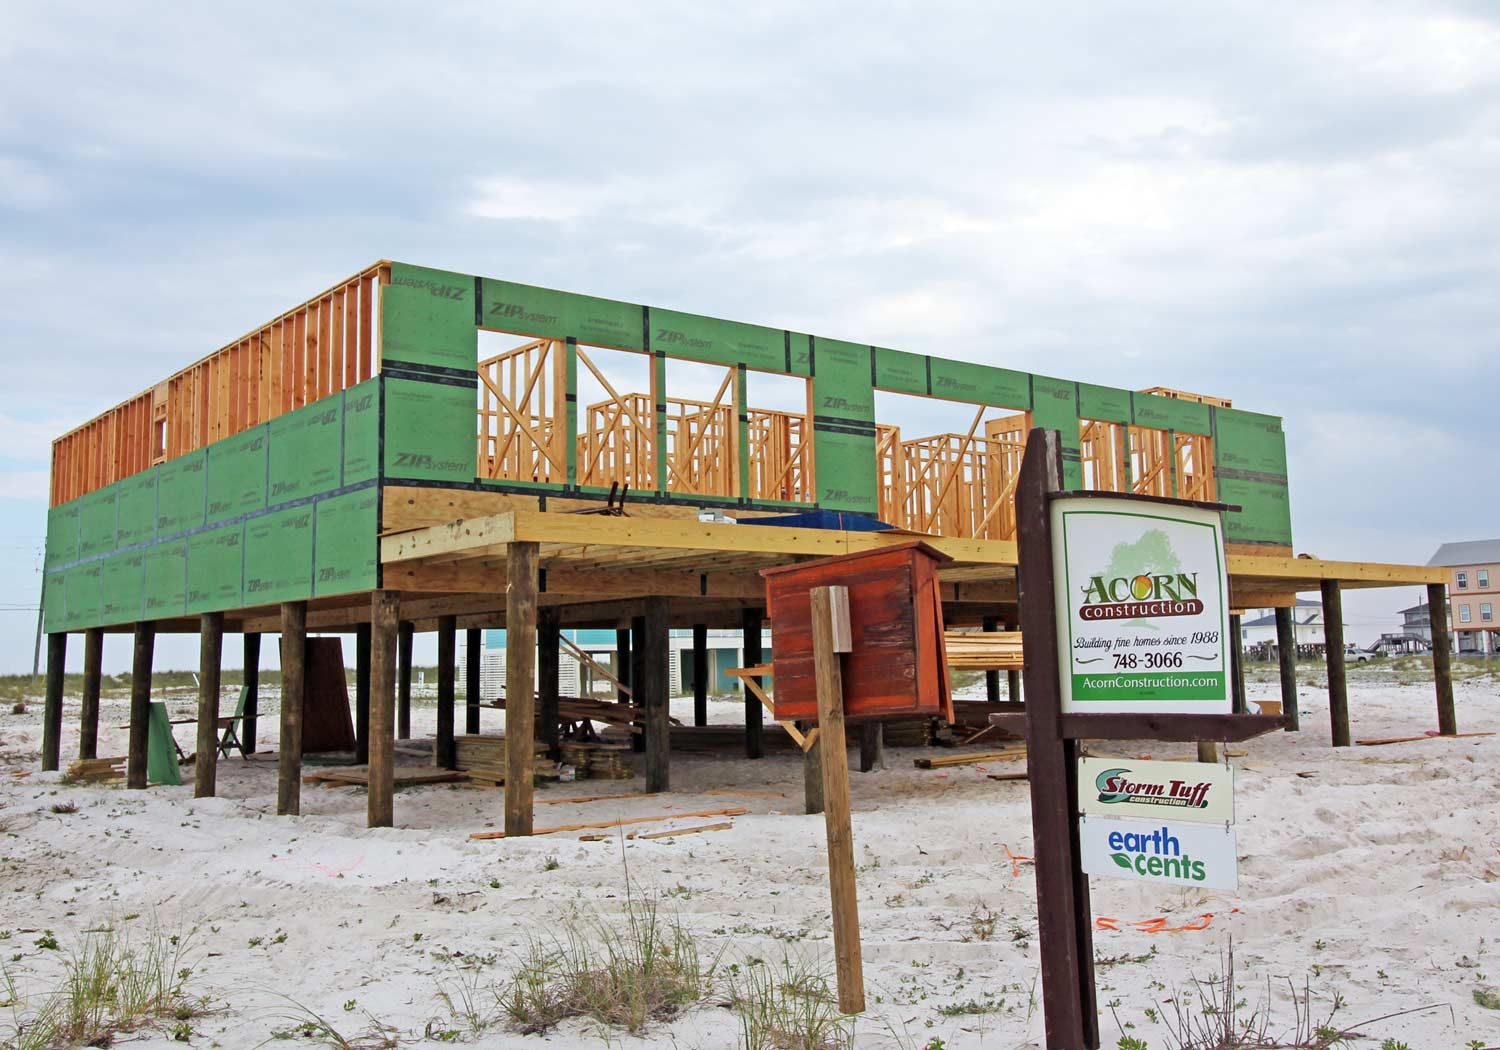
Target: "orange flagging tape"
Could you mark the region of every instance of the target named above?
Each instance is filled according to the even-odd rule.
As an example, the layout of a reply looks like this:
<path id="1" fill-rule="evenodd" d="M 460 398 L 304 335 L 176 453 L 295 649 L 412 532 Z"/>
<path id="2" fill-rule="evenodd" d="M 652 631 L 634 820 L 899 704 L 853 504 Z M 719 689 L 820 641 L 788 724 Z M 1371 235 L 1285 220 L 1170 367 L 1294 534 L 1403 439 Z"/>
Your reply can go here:
<path id="1" fill-rule="evenodd" d="M 1002 847 L 1011 863 L 1013 877 L 1019 877 L 1021 873 L 1020 868 L 1021 863 L 1034 863 L 1034 859 L 1028 856 L 1014 854 L 1007 844 L 1002 843 Z"/>
<path id="2" fill-rule="evenodd" d="M 1149 934 L 1176 933 L 1206 930 L 1210 927 L 1214 918 L 1214 913 L 1205 913 L 1179 926 L 1172 926 L 1167 918 L 1157 917 L 1137 921 L 1130 924 L 1136 929 Z M 1121 920 L 1112 917 L 1100 916 L 1095 918 L 1094 929 L 1100 931 L 1121 932 L 1119 924 Z"/>

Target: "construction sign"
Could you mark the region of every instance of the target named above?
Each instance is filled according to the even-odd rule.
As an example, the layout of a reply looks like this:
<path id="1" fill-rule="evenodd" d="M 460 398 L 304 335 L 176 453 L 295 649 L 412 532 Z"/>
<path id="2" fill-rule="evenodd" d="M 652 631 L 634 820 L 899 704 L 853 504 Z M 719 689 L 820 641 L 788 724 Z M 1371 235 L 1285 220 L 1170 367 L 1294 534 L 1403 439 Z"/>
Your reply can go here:
<path id="1" fill-rule="evenodd" d="M 1078 759 L 1077 779 L 1080 811 L 1086 815 L 1223 824 L 1234 822 L 1233 769 L 1225 765 L 1194 762 L 1148 761 L 1092 756 Z"/>

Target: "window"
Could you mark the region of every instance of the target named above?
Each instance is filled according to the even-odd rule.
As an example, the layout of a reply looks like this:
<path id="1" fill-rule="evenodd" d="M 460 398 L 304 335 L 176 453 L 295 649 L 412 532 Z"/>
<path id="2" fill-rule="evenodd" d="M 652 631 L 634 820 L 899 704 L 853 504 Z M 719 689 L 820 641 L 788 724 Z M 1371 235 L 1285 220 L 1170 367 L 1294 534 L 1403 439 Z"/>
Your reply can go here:
<path id="1" fill-rule="evenodd" d="M 1456 571 L 1456 584 L 1458 589 L 1467 589 L 1468 583 L 1468 575 L 1466 571 Z"/>
<path id="2" fill-rule="evenodd" d="M 1458 619 L 1460 623 L 1467 623 L 1471 622 L 1471 612 L 1469 604 L 1458 605 Z"/>
<path id="3" fill-rule="evenodd" d="M 1487 569 L 1479 569 L 1477 572 L 1477 586 L 1482 589 L 1486 589 L 1490 586 L 1489 577 L 1489 573 Z"/>
<path id="4" fill-rule="evenodd" d="M 1481 603 L 1479 608 L 1480 610 L 1480 618 L 1482 622 L 1491 622 L 1493 618 L 1491 603 Z"/>

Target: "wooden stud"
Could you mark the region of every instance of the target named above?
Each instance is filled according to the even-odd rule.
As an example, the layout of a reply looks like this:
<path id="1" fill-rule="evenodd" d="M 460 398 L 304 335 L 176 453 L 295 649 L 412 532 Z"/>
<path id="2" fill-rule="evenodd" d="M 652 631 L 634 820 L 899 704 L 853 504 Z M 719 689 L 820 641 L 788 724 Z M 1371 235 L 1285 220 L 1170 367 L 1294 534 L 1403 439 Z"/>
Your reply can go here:
<path id="1" fill-rule="evenodd" d="M 756 666 L 762 662 L 762 611 L 754 608 L 744 610 L 742 617 L 742 664 L 747 667 Z M 745 720 L 745 749 L 747 758 L 758 759 L 763 758 L 763 707 L 747 688 L 744 700 Z M 761 684 L 758 678 L 756 684 Z"/>
<path id="2" fill-rule="evenodd" d="M 1337 580 L 1324 580 L 1321 587 L 1326 663 L 1329 695 L 1332 747 L 1346 747 L 1352 744 L 1349 715 L 1341 595 L 1339 584 Z"/>
<path id="3" fill-rule="evenodd" d="M 860 725 L 860 772 L 872 772 L 884 767 L 884 725 L 879 722 L 868 722 Z"/>
<path id="4" fill-rule="evenodd" d="M 97 758 L 97 746 L 104 632 L 99 628 L 90 628 L 85 633 L 85 638 L 80 729 L 79 758 L 85 760 Z"/>
<path id="5" fill-rule="evenodd" d="M 397 739 L 405 740 L 411 738 L 411 697 L 413 672 L 412 661 L 414 626 L 411 621 L 403 621 L 398 632 L 398 680 L 397 719 L 396 727 Z"/>
<path id="6" fill-rule="evenodd" d="M 371 592 L 370 668 L 370 693 L 367 827 L 392 827 L 393 819 L 396 677 L 397 636 L 399 632 L 400 598 L 397 592 L 378 590 Z"/>
<path id="7" fill-rule="evenodd" d="M 670 655 L 670 633 L 667 620 L 667 600 L 660 597 L 653 597 L 646 600 L 646 613 L 642 620 L 642 630 L 638 640 L 641 657 L 641 675 L 635 703 L 644 710 L 645 774 L 645 789 L 649 792 L 662 792 L 670 789 L 670 753 L 669 749 L 670 711 L 670 680 L 668 662 Z"/>
<path id="8" fill-rule="evenodd" d="M 465 732 L 471 735 L 478 734 L 481 728 L 480 719 L 480 710 L 482 702 L 482 672 L 483 650 L 482 631 L 478 628 L 468 628 L 466 632 L 465 691 Z"/>
<path id="9" fill-rule="evenodd" d="M 41 749 L 41 770 L 46 771 L 55 771 L 59 768 L 61 731 L 63 716 L 63 701 L 67 636 L 66 632 L 54 632 L 47 635 L 47 663 Z"/>
<path id="10" fill-rule="evenodd" d="M 303 601 L 281 603 L 281 707 L 278 774 L 277 815 L 300 815 L 303 711 L 306 681 L 306 625 L 307 603 Z"/>
<path id="11" fill-rule="evenodd" d="M 371 624 L 362 622 L 355 627 L 356 670 L 355 675 L 355 763 L 361 765 L 369 763 L 371 666 L 371 647 L 372 643 Z"/>
<path id="12" fill-rule="evenodd" d="M 835 650 L 831 587 L 818 587 L 811 591 L 814 660 L 817 688 L 820 738 L 816 746 L 821 768 L 831 896 L 838 1001 L 840 1009 L 845 1015 L 864 1012 L 865 1002 L 850 805 L 840 658 Z"/>
<path id="13" fill-rule="evenodd" d="M 507 555 L 506 598 L 506 714 L 507 774 L 505 784 L 505 834 L 509 836 L 529 836 L 533 826 L 534 728 L 535 716 L 533 691 L 537 637 L 538 545 L 532 541 L 510 544 Z"/>
<path id="14" fill-rule="evenodd" d="M 550 757 L 555 761 L 559 758 L 560 728 L 558 716 L 561 637 L 558 608 L 549 606 L 539 612 L 537 708 L 539 721 L 537 739 L 546 745 Z"/>
<path id="15" fill-rule="evenodd" d="M 1276 607 L 1274 614 L 1276 628 L 1282 712 L 1286 720 L 1286 731 L 1293 732 L 1300 730 L 1300 718 L 1298 701 L 1296 668 L 1297 660 L 1297 647 L 1292 607 Z"/>
<path id="16" fill-rule="evenodd" d="M 221 672 L 222 658 L 223 612 L 210 612 L 200 615 L 200 646 L 199 687 L 194 768 L 194 797 L 214 797 L 216 793 Z"/>
<path id="17" fill-rule="evenodd" d="M 1439 731 L 1441 735 L 1452 736 L 1458 733 L 1451 670 L 1451 639 L 1446 584 L 1434 583 L 1427 586 L 1435 686 L 1437 703 Z"/>
<path id="18" fill-rule="evenodd" d="M 692 662 L 694 686 L 694 725 L 699 727 L 708 725 L 708 698 L 709 674 L 706 624 L 699 623 L 692 626 Z"/>
<path id="19" fill-rule="evenodd" d="M 445 615 L 438 618 L 437 635 L 437 702 L 436 733 L 433 754 L 434 765 L 443 769 L 452 770 L 457 768 L 454 732 L 455 711 L 456 637 L 456 616 Z"/>
<path id="20" fill-rule="evenodd" d="M 240 729 L 240 737 L 246 755 L 256 753 L 259 688 L 259 668 L 262 636 L 254 631 L 243 634 L 243 685 L 246 691 L 244 717 Z"/>
<path id="21" fill-rule="evenodd" d="M 127 788 L 144 790 L 147 786 L 147 754 L 149 735 L 150 698 L 155 632 L 155 624 L 150 622 L 139 622 L 135 624 L 131 684 L 128 755 L 127 760 Z"/>

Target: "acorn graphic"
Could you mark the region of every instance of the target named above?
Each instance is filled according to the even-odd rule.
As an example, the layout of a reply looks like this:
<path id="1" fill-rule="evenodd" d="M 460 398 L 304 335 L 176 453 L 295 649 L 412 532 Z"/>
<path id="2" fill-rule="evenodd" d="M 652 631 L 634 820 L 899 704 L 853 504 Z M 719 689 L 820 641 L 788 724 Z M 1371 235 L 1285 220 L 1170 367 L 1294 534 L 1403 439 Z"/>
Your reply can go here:
<path id="1" fill-rule="evenodd" d="M 1149 576 L 1142 574 L 1134 576 L 1131 582 L 1131 593 L 1136 600 L 1144 600 L 1152 594 L 1152 582 Z"/>

